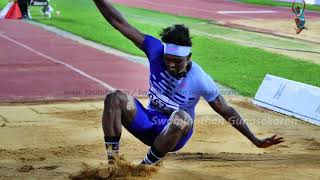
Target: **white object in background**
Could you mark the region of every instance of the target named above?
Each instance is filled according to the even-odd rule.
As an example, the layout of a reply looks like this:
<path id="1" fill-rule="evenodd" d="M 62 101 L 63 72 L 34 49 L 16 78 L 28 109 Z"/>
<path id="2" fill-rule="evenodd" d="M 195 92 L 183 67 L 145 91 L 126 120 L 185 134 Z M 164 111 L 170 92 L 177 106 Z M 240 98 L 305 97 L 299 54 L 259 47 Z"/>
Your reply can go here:
<path id="1" fill-rule="evenodd" d="M 54 10 L 49 4 L 48 6 L 44 6 L 42 9 L 42 15 L 46 17 L 51 18 L 51 14 Z"/>
<path id="2" fill-rule="evenodd" d="M 4 19 L 8 12 L 14 4 L 14 2 L 9 2 L 3 9 L 0 14 L 0 19 Z"/>
<path id="3" fill-rule="evenodd" d="M 305 0 L 306 4 L 319 5 L 320 5 L 320 0 Z"/>
<path id="4" fill-rule="evenodd" d="M 271 75 L 267 74 L 264 79 L 257 92 L 253 101 L 254 104 L 276 111 L 287 115 L 295 117 L 316 125 L 320 125 L 320 88 L 306 84 L 294 81 Z"/>

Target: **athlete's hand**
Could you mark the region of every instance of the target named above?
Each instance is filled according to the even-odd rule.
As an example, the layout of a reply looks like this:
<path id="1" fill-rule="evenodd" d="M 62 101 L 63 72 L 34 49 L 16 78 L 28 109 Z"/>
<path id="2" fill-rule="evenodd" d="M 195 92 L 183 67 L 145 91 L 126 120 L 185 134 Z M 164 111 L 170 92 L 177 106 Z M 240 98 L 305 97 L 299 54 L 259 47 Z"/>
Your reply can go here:
<path id="1" fill-rule="evenodd" d="M 271 146 L 274 145 L 284 142 L 284 141 L 283 137 L 278 137 L 275 135 L 271 136 L 273 137 L 263 139 L 261 140 L 259 139 L 255 142 L 254 143 L 257 147 L 262 148 L 266 148 Z"/>

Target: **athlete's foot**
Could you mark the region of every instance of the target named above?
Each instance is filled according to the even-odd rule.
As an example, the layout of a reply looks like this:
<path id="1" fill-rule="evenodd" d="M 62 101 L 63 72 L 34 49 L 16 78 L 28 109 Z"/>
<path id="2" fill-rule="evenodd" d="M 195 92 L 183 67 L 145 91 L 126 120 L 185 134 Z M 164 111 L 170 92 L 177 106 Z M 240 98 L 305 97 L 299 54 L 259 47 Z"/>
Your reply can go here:
<path id="1" fill-rule="evenodd" d="M 142 161 L 142 163 L 141 161 L 139 165 L 148 165 L 146 166 L 151 165 L 146 163 L 146 162 Z"/>
<path id="2" fill-rule="evenodd" d="M 109 165 L 111 165 L 115 164 L 115 160 L 113 159 L 109 159 L 108 162 Z"/>
<path id="3" fill-rule="evenodd" d="M 152 166 L 156 166 L 160 167 L 163 166 L 163 161 L 159 161 L 155 163 L 151 164 L 146 163 L 146 162 L 143 161 L 139 163 L 139 165 Z"/>
<path id="4" fill-rule="evenodd" d="M 108 156 L 108 164 L 115 164 L 115 163 L 119 158 L 118 154 L 114 154 L 110 156 Z"/>
<path id="5" fill-rule="evenodd" d="M 296 34 L 300 34 L 301 32 L 304 28 L 303 28 L 296 30 Z"/>
<path id="6" fill-rule="evenodd" d="M 149 164 L 144 161 L 142 161 L 142 163 L 141 161 L 139 165 L 152 166 L 157 166 L 161 163 L 159 162 L 151 164 Z"/>

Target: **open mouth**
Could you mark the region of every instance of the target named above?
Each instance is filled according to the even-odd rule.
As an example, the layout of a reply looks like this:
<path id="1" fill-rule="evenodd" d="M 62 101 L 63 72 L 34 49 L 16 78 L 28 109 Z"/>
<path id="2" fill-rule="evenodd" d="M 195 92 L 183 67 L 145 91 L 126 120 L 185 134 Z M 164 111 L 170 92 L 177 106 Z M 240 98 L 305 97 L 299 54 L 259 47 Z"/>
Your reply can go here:
<path id="1" fill-rule="evenodd" d="M 169 70 L 171 69 L 168 70 L 169 74 L 174 75 L 178 74 L 176 70 Z"/>

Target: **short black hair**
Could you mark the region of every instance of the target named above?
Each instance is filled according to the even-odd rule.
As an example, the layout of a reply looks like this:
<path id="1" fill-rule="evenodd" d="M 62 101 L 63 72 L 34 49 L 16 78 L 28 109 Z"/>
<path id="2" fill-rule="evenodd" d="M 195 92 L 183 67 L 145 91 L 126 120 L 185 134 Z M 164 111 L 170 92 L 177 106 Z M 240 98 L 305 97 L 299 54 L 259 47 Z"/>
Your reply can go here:
<path id="1" fill-rule="evenodd" d="M 162 42 L 167 43 L 174 44 L 182 46 L 192 46 L 192 43 L 190 35 L 189 30 L 185 25 L 181 24 L 177 24 L 170 27 L 164 28 L 162 32 L 160 34 L 162 41 Z"/>

